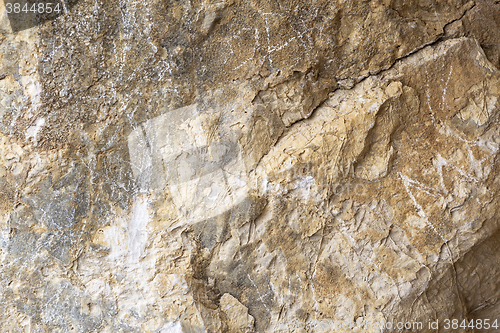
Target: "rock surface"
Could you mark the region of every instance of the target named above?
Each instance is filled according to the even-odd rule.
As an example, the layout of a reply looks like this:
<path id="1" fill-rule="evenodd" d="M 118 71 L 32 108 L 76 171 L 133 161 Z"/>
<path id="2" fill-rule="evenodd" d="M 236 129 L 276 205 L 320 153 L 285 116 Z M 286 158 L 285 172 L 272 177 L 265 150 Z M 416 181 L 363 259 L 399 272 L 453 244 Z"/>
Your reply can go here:
<path id="1" fill-rule="evenodd" d="M 416 331 L 415 326 L 398 329 L 397 324 L 423 325 L 422 331 L 445 332 L 445 320 L 500 319 L 499 291 L 500 277 L 499 173 L 500 116 L 500 2 L 491 0 L 407 1 L 190 1 L 72 1 L 65 14 L 19 32 L 0 3 L 0 324 L 2 332 L 382 332 Z M 439 330 L 430 330 L 428 324 L 439 320 Z M 458 327 L 455 332 L 482 331 Z"/>

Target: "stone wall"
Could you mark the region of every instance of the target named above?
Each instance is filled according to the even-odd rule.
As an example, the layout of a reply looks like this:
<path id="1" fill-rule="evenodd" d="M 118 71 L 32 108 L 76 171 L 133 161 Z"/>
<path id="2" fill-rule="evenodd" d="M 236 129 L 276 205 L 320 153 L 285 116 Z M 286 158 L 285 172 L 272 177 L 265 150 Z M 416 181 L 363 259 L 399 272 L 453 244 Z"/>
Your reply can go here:
<path id="1" fill-rule="evenodd" d="M 93 0 L 67 1 L 63 14 L 19 24 L 6 7 L 10 0 L 0 4 L 0 332 L 446 332 L 446 320 L 500 320 L 499 290 L 500 202 L 499 154 L 500 136 L 500 2 L 492 0 L 276 1 L 179 1 Z M 454 332 L 494 332 L 477 327 L 457 327 Z"/>

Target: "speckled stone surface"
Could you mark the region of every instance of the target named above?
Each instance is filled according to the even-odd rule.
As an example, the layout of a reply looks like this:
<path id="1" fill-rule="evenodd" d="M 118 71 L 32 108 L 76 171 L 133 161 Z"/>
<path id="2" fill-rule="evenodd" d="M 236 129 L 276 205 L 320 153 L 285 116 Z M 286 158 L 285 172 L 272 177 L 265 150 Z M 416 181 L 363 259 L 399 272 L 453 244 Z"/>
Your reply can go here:
<path id="1" fill-rule="evenodd" d="M 425 332 L 430 321 L 440 320 L 439 332 L 445 332 L 444 320 L 499 319 L 499 237 L 500 51 L 500 2 L 491 0 L 407 1 L 192 1 L 72 0 L 63 14 L 17 30 L 4 3 L 0 5 L 0 332 L 415 332 L 394 327 L 399 323 L 422 323 Z M 334 323 L 348 323 L 352 327 L 336 329 Z M 473 332 L 472 328 L 457 328 L 455 332 Z"/>

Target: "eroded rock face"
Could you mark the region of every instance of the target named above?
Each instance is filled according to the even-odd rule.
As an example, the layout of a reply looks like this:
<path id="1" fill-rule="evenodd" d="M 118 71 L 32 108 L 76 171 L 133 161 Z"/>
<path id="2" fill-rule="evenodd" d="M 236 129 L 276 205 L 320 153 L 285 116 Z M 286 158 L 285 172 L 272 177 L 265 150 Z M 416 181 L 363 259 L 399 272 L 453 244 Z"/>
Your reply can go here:
<path id="1" fill-rule="evenodd" d="M 0 325 L 5 332 L 261 332 L 399 331 L 396 323 L 422 324 L 424 332 L 430 321 L 496 318 L 498 291 L 498 156 L 500 140 L 500 75 L 498 59 L 498 3 L 494 1 L 438 1 L 191 2 L 77 1 L 65 14 L 35 27 L 13 32 L 4 5 L 0 6 Z"/>

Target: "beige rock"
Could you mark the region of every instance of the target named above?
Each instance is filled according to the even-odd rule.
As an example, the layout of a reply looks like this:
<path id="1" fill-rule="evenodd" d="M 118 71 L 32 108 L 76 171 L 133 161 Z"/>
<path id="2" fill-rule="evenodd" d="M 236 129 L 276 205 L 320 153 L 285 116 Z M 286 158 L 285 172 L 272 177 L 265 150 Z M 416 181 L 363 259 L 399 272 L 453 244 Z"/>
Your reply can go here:
<path id="1" fill-rule="evenodd" d="M 81 1 L 72 1 L 65 14 L 24 31 L 12 32 L 4 4 L 0 6 L 0 327 L 6 332 L 391 332 L 428 330 L 429 321 L 440 321 L 438 332 L 446 332 L 445 319 L 495 319 L 498 314 L 499 166 L 500 122 L 497 1 L 249 1 Z M 454 332 L 473 331 L 458 327 Z"/>
<path id="2" fill-rule="evenodd" d="M 227 323 L 229 332 L 252 332 L 254 324 L 254 318 L 248 314 L 248 309 L 243 305 L 235 298 L 227 293 L 221 296 L 220 303 L 220 307 L 221 311 L 226 315 L 228 319 Z"/>

